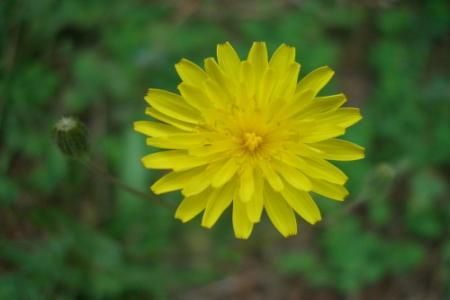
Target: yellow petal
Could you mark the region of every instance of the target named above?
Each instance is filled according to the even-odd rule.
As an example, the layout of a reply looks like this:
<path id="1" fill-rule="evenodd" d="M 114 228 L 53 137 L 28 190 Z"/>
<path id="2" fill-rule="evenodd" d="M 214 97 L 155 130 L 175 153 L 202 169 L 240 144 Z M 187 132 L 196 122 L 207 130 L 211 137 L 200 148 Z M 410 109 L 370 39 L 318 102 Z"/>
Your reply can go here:
<path id="1" fill-rule="evenodd" d="M 223 166 L 213 175 L 212 180 L 212 186 L 217 188 L 223 185 L 231 179 L 239 168 L 239 166 L 234 158 L 230 158 L 225 164 L 224 162 Z"/>
<path id="2" fill-rule="evenodd" d="M 227 95 L 228 96 L 226 97 L 231 99 L 230 94 L 231 96 L 230 92 L 234 90 L 234 82 L 236 78 L 229 77 L 222 69 L 217 63 L 214 58 L 208 58 L 204 60 L 205 68 L 205 69 L 209 77 L 219 85 Z"/>
<path id="3" fill-rule="evenodd" d="M 247 239 L 251 233 L 253 228 L 253 224 L 250 220 L 247 214 L 246 209 L 246 204 L 238 198 L 233 201 L 233 206 L 232 219 L 233 227 L 236 238 L 241 239 Z"/>
<path id="4" fill-rule="evenodd" d="M 212 104 L 206 94 L 201 90 L 199 88 L 183 82 L 178 87 L 178 91 L 179 89 L 180 93 L 187 103 L 194 107 L 201 112 L 206 108 L 210 108 Z"/>
<path id="5" fill-rule="evenodd" d="M 254 42 L 249 52 L 248 57 L 248 62 L 251 64 L 254 78 L 256 79 L 256 82 L 259 82 L 268 66 L 268 57 L 267 48 L 265 42 Z"/>
<path id="6" fill-rule="evenodd" d="M 286 185 L 284 190 L 281 193 L 288 204 L 305 220 L 310 224 L 314 224 L 321 220 L 321 216 L 320 211 L 315 202 L 311 197 L 309 193 L 299 190 L 288 185 Z"/>
<path id="7" fill-rule="evenodd" d="M 273 71 L 267 68 L 259 84 L 259 87 L 256 94 L 256 100 L 260 107 L 267 107 L 269 99 L 271 99 L 272 91 L 274 86 L 275 80 L 275 75 Z"/>
<path id="8" fill-rule="evenodd" d="M 254 98 L 249 94 L 251 94 L 249 90 L 248 85 L 250 80 L 249 80 L 245 82 L 239 81 L 238 84 L 237 90 L 235 90 L 235 98 L 234 100 L 237 107 L 246 107 L 248 111 L 250 111 L 254 109 L 254 104 L 252 100 Z M 239 69 L 242 70 L 242 67 Z"/>
<path id="9" fill-rule="evenodd" d="M 313 184 L 313 192 L 317 193 L 326 197 L 339 201 L 343 201 L 348 194 L 348 193 L 347 189 L 343 186 L 316 179 L 311 179 L 311 180 Z"/>
<path id="10" fill-rule="evenodd" d="M 182 193 L 185 196 L 189 196 L 197 194 L 205 190 L 211 183 L 211 179 L 212 175 L 216 173 L 223 165 L 223 160 L 209 164 L 204 170 L 200 172 L 196 175 L 191 178 L 184 186 Z"/>
<path id="11" fill-rule="evenodd" d="M 213 191 L 208 199 L 205 211 L 203 215 L 202 222 L 201 224 L 203 227 L 210 228 L 215 224 L 220 216 L 229 205 L 230 205 L 237 185 L 235 180 L 230 180 L 227 184 L 220 188 Z"/>
<path id="12" fill-rule="evenodd" d="M 348 161 L 352 160 L 356 160 L 364 158 L 365 154 L 364 153 L 364 148 L 358 145 L 344 140 L 338 139 L 333 139 L 324 141 L 310 145 L 313 147 L 322 151 L 323 151 L 323 158 L 331 160 Z"/>
<path id="13" fill-rule="evenodd" d="M 345 128 L 339 126 L 326 124 L 325 125 L 321 125 L 312 127 L 310 130 L 306 131 L 302 131 L 300 134 L 300 138 L 301 142 L 306 143 L 314 143 L 325 140 L 340 136 L 344 134 L 345 134 Z"/>
<path id="14" fill-rule="evenodd" d="M 291 207 L 289 206 L 280 193 L 276 192 L 266 185 L 265 193 L 264 198 L 264 206 L 268 216 L 273 224 L 281 234 L 285 237 L 291 236 L 297 234 L 297 224 L 295 216 Z"/>
<path id="15" fill-rule="evenodd" d="M 187 170 L 176 172 L 171 172 L 162 177 L 154 183 L 151 187 L 152 191 L 156 194 L 159 194 L 169 192 L 183 188 L 183 187 L 191 178 L 197 174 L 202 171 L 202 168 L 195 168 Z"/>
<path id="16" fill-rule="evenodd" d="M 345 108 L 341 108 L 322 118 L 322 122 L 337 124 L 342 127 L 346 128 L 356 123 L 362 119 L 362 117 L 358 108 L 348 107 L 343 107 Z"/>
<path id="17" fill-rule="evenodd" d="M 146 138 L 147 145 L 164 149 L 188 149 L 200 146 L 208 142 L 209 138 L 210 138 L 211 134 L 193 133 L 183 133 L 179 134 L 175 134 L 170 136 L 156 137 Z"/>
<path id="18" fill-rule="evenodd" d="M 265 69 L 268 65 L 268 56 L 266 44 L 265 42 L 254 42 L 249 52 L 248 56 L 248 60 L 255 68 L 260 70 L 260 71 L 264 71 Z M 261 73 L 258 74 L 262 74 L 262 72 Z"/>
<path id="19" fill-rule="evenodd" d="M 320 114 L 335 111 L 347 101 L 347 99 L 345 95 L 341 93 L 341 94 L 334 95 L 322 97 L 318 97 L 307 107 L 303 110 L 299 117 L 304 118 L 308 116 Z"/>
<path id="20" fill-rule="evenodd" d="M 194 63 L 186 59 L 182 59 L 180 62 L 175 65 L 176 70 L 182 80 L 183 81 L 189 84 L 191 84 L 195 86 L 199 86 L 201 85 L 203 81 L 207 79 L 207 76 L 205 72 L 198 66 Z"/>
<path id="21" fill-rule="evenodd" d="M 307 191 L 311 190 L 311 183 L 309 180 L 302 172 L 295 168 L 285 163 L 278 161 L 275 165 L 278 172 L 287 182 L 296 188 L 301 189 L 299 190 Z"/>
<path id="22" fill-rule="evenodd" d="M 334 71 L 329 68 L 328 66 L 324 66 L 316 69 L 307 75 L 298 83 L 297 88 L 299 90 L 305 90 L 309 89 L 314 92 L 314 96 L 318 94 L 321 89 L 327 84 L 334 74 Z"/>
<path id="23" fill-rule="evenodd" d="M 290 143 L 286 143 L 286 149 L 288 149 L 288 153 L 291 152 L 295 154 L 297 154 L 301 156 L 314 157 L 321 157 L 321 156 L 324 152 L 317 148 L 312 146 L 312 144 L 305 144 L 297 142 L 297 143 L 292 142 Z"/>
<path id="24" fill-rule="evenodd" d="M 182 130 L 189 131 L 194 131 L 196 125 L 190 123 L 184 122 L 166 115 L 160 112 L 152 107 L 147 107 L 145 111 L 146 114 L 156 119 L 171 125 Z"/>
<path id="25" fill-rule="evenodd" d="M 246 94 L 248 95 L 249 99 L 251 99 L 256 93 L 256 75 L 254 71 L 253 70 L 253 66 L 247 61 L 245 61 L 241 63 L 240 74 L 240 81 L 245 87 Z"/>
<path id="26" fill-rule="evenodd" d="M 297 63 L 292 63 L 287 69 L 284 74 L 276 75 L 280 77 L 278 77 L 277 83 L 272 94 L 274 98 L 281 100 L 279 103 L 285 103 L 287 98 L 292 98 L 296 91 L 296 87 L 298 76 L 300 69 L 300 65 Z"/>
<path id="27" fill-rule="evenodd" d="M 232 105 L 232 101 L 231 97 L 226 90 L 215 81 L 210 79 L 209 79 L 205 81 L 203 86 L 205 90 L 205 92 L 210 100 L 216 107 L 221 108 L 226 108 Z"/>
<path id="28" fill-rule="evenodd" d="M 293 101 L 290 105 L 290 106 L 292 110 L 292 114 L 290 115 L 293 115 L 303 110 L 304 108 L 309 106 L 314 100 L 314 91 L 309 89 L 305 89 L 307 90 L 302 90 L 296 91 L 296 92 L 293 97 Z"/>
<path id="29" fill-rule="evenodd" d="M 313 178 L 322 179 L 334 183 L 338 184 L 342 184 L 346 182 L 348 178 L 342 171 L 333 165 L 319 158 L 305 157 L 301 157 L 294 155 L 290 153 L 285 153 L 277 158 L 287 164 L 300 170 L 305 174 Z"/>
<path id="30" fill-rule="evenodd" d="M 134 127 L 134 130 L 148 136 L 158 137 L 171 135 L 175 134 L 179 134 L 185 132 L 172 126 L 167 125 L 159 122 L 147 121 L 137 121 L 133 123 Z"/>
<path id="31" fill-rule="evenodd" d="M 276 118 L 280 118 L 281 120 L 285 120 L 290 118 L 294 116 L 303 110 L 303 109 L 311 104 L 314 98 L 314 93 L 310 90 L 301 90 L 296 92 L 292 98 L 287 98 L 293 100 L 287 101 L 283 98 L 281 98 L 285 103 L 280 104 L 278 108 L 274 107 L 274 111 L 278 111 L 276 114 Z"/>
<path id="32" fill-rule="evenodd" d="M 229 42 L 225 42 L 225 43 L 217 45 L 217 56 L 219 64 L 223 69 L 225 72 L 231 76 L 238 76 L 239 72 L 240 64 L 240 59 L 238 55 L 232 46 Z"/>
<path id="33" fill-rule="evenodd" d="M 318 158 L 310 158 L 304 157 L 303 159 L 306 164 L 304 166 L 306 172 L 315 178 L 323 179 L 332 183 L 339 184 L 344 184 L 348 179 L 344 172 L 343 172 L 338 168 L 332 164 L 322 159 Z"/>
<path id="34" fill-rule="evenodd" d="M 264 161 L 261 161 L 259 165 L 260 168 L 264 176 L 268 182 L 271 187 L 276 191 L 280 191 L 284 188 L 283 182 L 279 175 L 278 175 L 270 164 Z"/>
<path id="35" fill-rule="evenodd" d="M 145 99 L 149 104 L 157 110 L 169 116 L 179 120 L 191 123 L 196 124 L 200 123 L 200 116 L 198 112 L 184 101 L 183 98 L 178 95 L 164 90 L 156 89 L 150 89 Z"/>
<path id="36" fill-rule="evenodd" d="M 254 193 L 254 182 L 253 169 L 250 167 L 246 167 L 240 175 L 240 184 L 239 195 L 242 200 L 242 201 L 246 202 L 250 201 Z"/>
<path id="37" fill-rule="evenodd" d="M 205 209 L 207 200 L 207 196 L 211 191 L 205 191 L 205 192 L 197 195 L 184 198 L 178 207 L 175 213 L 175 218 L 180 220 L 184 223 L 189 221 Z"/>
<path id="38" fill-rule="evenodd" d="M 194 156 L 206 156 L 223 154 L 223 152 L 229 151 L 235 144 L 235 142 L 231 139 L 226 137 L 220 136 L 220 138 L 212 143 L 207 144 L 200 147 L 193 148 L 189 149 L 189 154 L 193 155 Z"/>
<path id="39" fill-rule="evenodd" d="M 255 173 L 254 180 L 254 193 L 251 199 L 251 200 L 246 203 L 247 214 L 249 218 L 249 219 L 252 223 L 256 223 L 260 221 L 261 215 L 263 208 L 263 199 L 264 181 L 262 177 L 256 174 Z"/>
<path id="40" fill-rule="evenodd" d="M 279 69 L 279 71 L 283 71 L 291 64 L 295 62 L 295 48 L 287 45 L 285 44 L 281 44 L 275 51 L 272 56 L 269 63 L 270 67 L 277 72 Z"/>
<path id="41" fill-rule="evenodd" d="M 155 169 L 164 169 L 183 170 L 207 164 L 211 161 L 211 159 L 203 158 L 193 157 L 189 155 L 184 151 L 180 150 L 169 150 L 150 154 L 142 158 L 142 163 L 146 168 Z"/>

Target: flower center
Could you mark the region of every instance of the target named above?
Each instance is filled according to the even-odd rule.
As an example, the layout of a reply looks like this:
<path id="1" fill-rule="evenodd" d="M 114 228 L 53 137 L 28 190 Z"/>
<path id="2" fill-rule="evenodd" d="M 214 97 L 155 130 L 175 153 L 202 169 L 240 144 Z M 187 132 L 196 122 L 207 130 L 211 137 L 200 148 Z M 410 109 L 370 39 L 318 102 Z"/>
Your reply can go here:
<path id="1" fill-rule="evenodd" d="M 252 152 L 254 152 L 259 146 L 262 142 L 262 137 L 257 135 L 253 132 L 245 132 L 243 138 L 243 146 L 245 147 Z"/>

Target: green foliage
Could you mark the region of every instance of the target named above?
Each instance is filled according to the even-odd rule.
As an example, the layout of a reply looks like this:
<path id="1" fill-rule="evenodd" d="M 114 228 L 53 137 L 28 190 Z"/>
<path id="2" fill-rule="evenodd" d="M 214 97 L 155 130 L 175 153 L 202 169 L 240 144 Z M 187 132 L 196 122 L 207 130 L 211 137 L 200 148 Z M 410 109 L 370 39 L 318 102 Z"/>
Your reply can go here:
<path id="1" fill-rule="evenodd" d="M 235 273 L 249 265 L 285 279 L 300 278 L 303 285 L 316 290 L 333 290 L 338 296 L 357 295 L 364 300 L 366 288 L 385 284 L 397 276 L 416 281 L 407 286 L 416 297 L 427 298 L 429 285 L 439 298 L 450 297 L 449 189 L 450 145 L 450 67 L 448 63 L 450 6 L 446 0 L 414 1 L 372 1 L 391 3 L 381 7 L 356 1 L 112 1 L 2 0 L 0 7 L 0 299 L 173 299 L 186 290 Z M 197 221 L 183 225 L 172 218 L 174 213 L 112 187 L 101 178 L 61 155 L 52 141 L 52 126 L 63 114 L 75 115 L 87 125 L 93 160 L 129 185 L 144 191 L 159 174 L 142 168 L 139 158 L 153 150 L 146 147 L 144 139 L 132 131 L 132 121 L 145 119 L 143 95 L 150 86 L 175 90 L 178 82 L 173 65 L 184 56 L 201 64 L 204 57 L 214 55 L 215 43 L 230 40 L 243 58 L 253 40 L 266 40 L 272 52 L 282 42 L 295 46 L 303 74 L 326 64 L 337 70 L 336 77 L 324 93 L 347 92 L 350 104 L 362 107 L 363 121 L 348 132 L 348 138 L 365 146 L 368 155 L 364 161 L 338 164 L 349 176 L 350 199 L 344 205 L 318 198 L 325 224 L 312 227 L 313 237 L 307 232 L 284 243 L 262 222 L 249 242 L 235 241 L 232 237 L 229 214 L 211 231 L 202 230 Z M 173 193 L 163 197 L 168 202 L 177 204 L 180 195 Z M 352 212 L 344 212 L 347 205 L 360 202 Z M 409 295 L 398 285 L 401 295 Z"/>
<path id="2" fill-rule="evenodd" d="M 292 253 L 280 257 L 277 264 L 281 271 L 290 275 L 301 274 L 317 288 L 326 287 L 334 287 L 348 294 L 354 294 L 363 286 L 367 286 L 385 277 L 399 273 L 402 274 L 411 269 L 418 266 L 424 257 L 424 250 L 422 246 L 411 241 L 395 240 L 386 240 L 380 235 L 364 230 L 356 219 L 349 219 L 332 228 L 328 229 L 320 238 L 319 245 L 322 252 L 317 253 L 310 251 L 303 253 Z"/>

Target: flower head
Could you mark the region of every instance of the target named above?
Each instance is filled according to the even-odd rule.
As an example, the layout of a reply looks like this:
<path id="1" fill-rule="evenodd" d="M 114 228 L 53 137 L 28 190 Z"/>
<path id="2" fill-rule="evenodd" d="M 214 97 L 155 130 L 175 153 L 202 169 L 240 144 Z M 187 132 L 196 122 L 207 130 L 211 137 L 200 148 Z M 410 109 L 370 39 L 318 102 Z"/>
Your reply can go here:
<path id="1" fill-rule="evenodd" d="M 134 123 L 135 130 L 148 136 L 147 144 L 164 150 L 142 157 L 144 167 L 171 171 L 152 185 L 152 189 L 156 194 L 180 190 L 184 197 L 174 216 L 185 223 L 203 212 L 201 225 L 210 229 L 228 206 L 232 206 L 232 222 L 236 238 L 248 238 L 264 210 L 278 231 L 285 237 L 297 234 L 296 213 L 312 225 L 321 219 L 320 211 L 309 193 L 313 192 L 341 202 L 348 194 L 344 186 L 347 176 L 327 160 L 356 160 L 364 157 L 364 151 L 362 147 L 335 137 L 342 136 L 347 128 L 362 119 L 358 108 L 341 107 L 346 101 L 345 95 L 317 96 L 320 91 L 335 73 L 328 67 L 317 68 L 298 82 L 300 66 L 295 60 L 295 48 L 283 44 L 273 54 L 269 61 L 265 42 L 254 42 L 246 60 L 241 60 L 229 42 L 217 46 L 217 58 L 205 58 L 203 69 L 190 61 L 183 58 L 175 67 L 182 81 L 178 86 L 179 94 L 157 89 L 150 89 L 145 99 L 149 105 L 145 112 L 158 121 L 139 121 Z"/>

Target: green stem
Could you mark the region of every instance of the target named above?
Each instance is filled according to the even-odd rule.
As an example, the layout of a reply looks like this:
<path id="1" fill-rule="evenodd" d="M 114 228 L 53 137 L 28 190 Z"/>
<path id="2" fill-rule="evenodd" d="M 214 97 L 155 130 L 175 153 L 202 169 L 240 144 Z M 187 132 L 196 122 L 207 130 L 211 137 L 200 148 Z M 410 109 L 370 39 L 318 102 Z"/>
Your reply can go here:
<path id="1" fill-rule="evenodd" d="M 173 209 L 173 206 L 170 204 L 161 200 L 158 196 L 151 191 L 145 193 L 134 188 L 126 184 L 118 178 L 113 176 L 100 168 L 92 162 L 89 158 L 87 159 L 79 158 L 75 158 L 78 162 L 82 164 L 90 170 L 95 173 L 99 175 L 103 178 L 109 182 L 126 191 L 134 195 L 146 200 L 150 200 L 155 203 L 166 208 Z"/>

